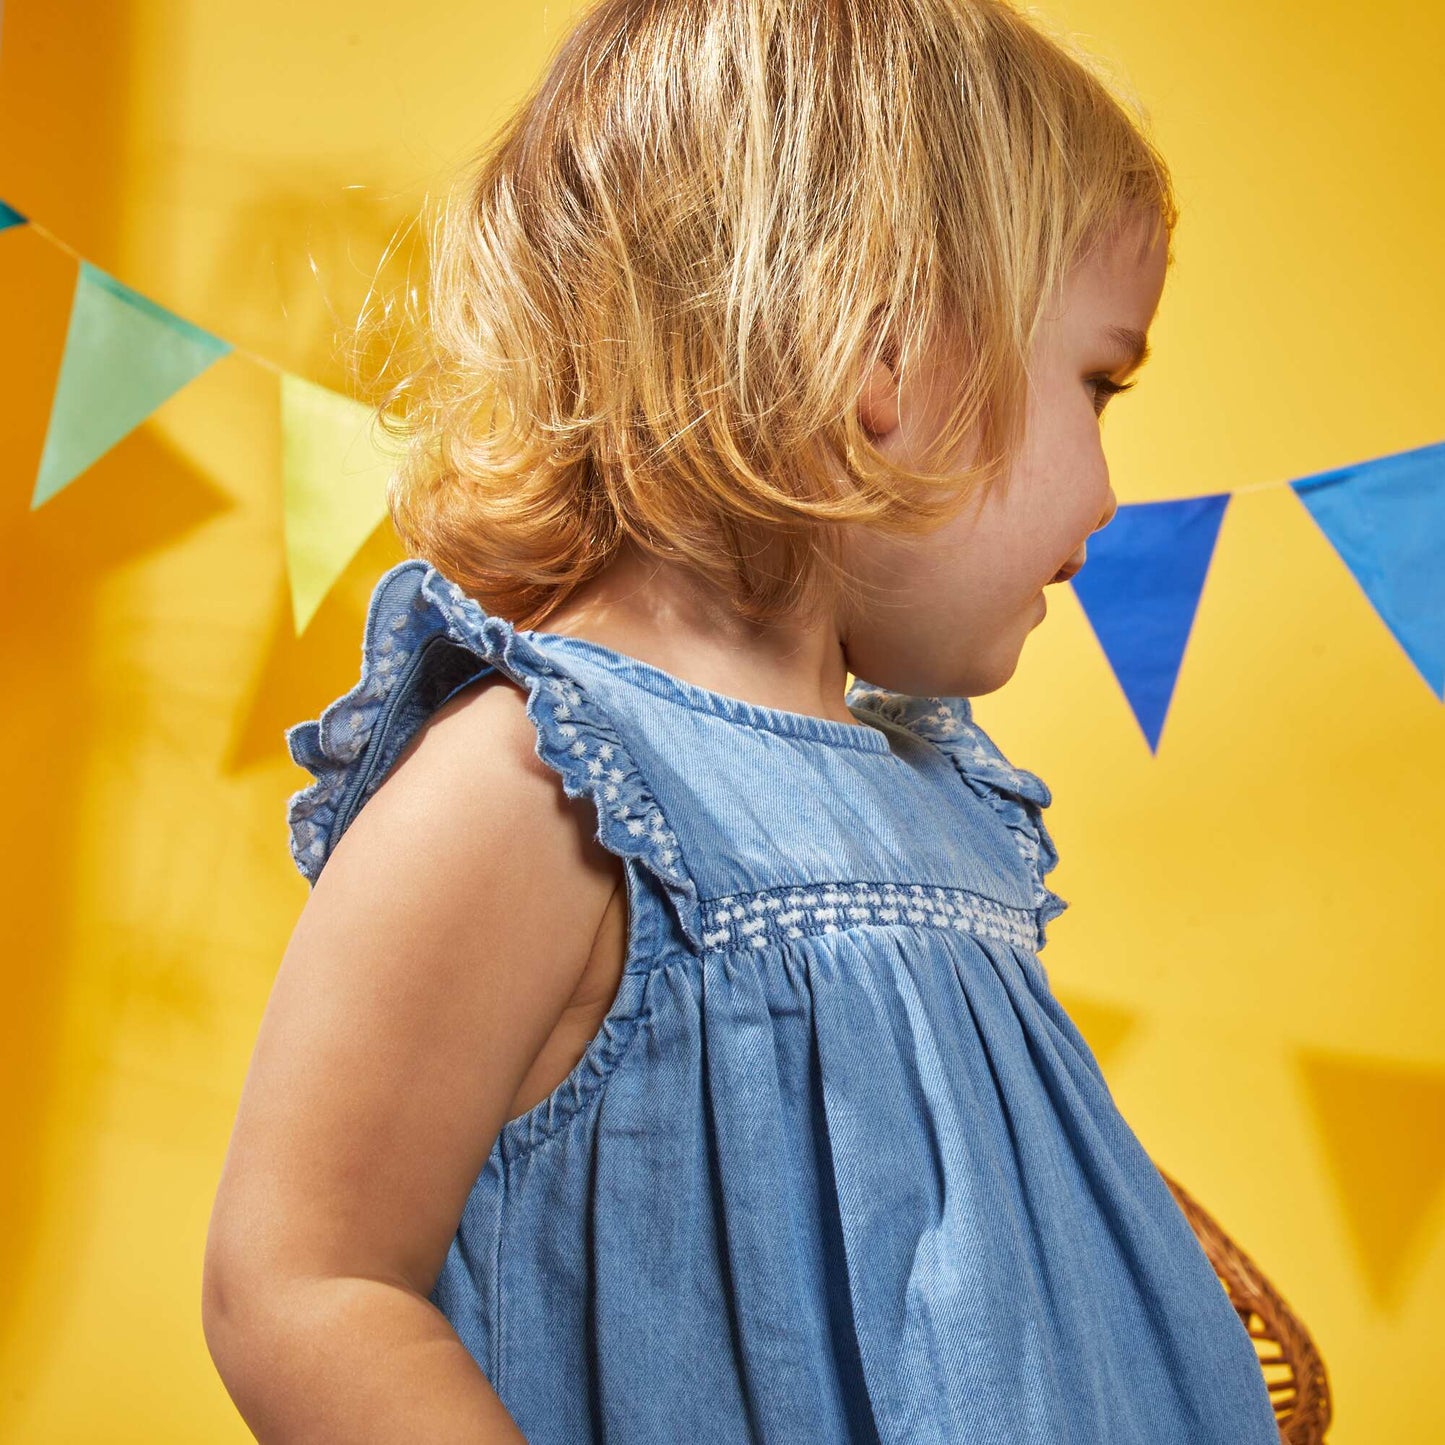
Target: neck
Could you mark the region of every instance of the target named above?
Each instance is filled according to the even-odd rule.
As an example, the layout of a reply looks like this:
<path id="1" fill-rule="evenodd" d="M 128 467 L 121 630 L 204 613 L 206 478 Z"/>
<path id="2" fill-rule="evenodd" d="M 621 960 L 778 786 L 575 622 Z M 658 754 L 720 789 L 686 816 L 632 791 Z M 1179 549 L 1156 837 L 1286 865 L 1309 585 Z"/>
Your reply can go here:
<path id="1" fill-rule="evenodd" d="M 738 616 L 726 600 L 705 586 L 695 574 L 628 544 L 609 564 L 566 598 L 536 629 L 590 640 L 656 667 L 697 686 L 759 705 L 857 724 L 843 702 L 848 668 L 836 628 L 826 624 L 786 623 L 764 628 Z"/>

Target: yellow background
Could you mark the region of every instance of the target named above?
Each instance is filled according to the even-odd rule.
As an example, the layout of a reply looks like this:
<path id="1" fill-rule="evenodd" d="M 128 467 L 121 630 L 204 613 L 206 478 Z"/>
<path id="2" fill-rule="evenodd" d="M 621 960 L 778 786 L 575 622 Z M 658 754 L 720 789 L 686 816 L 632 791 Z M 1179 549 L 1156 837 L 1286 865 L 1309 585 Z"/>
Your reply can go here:
<path id="1" fill-rule="evenodd" d="M 385 530 L 367 544 L 301 640 L 292 635 L 283 571 L 276 374 L 237 354 L 217 364 L 38 512 L 28 512 L 74 281 L 74 259 L 26 229 L 0 234 L 7 414 L 0 561 L 4 614 L 6 856 L 0 1225 L 0 1441 L 248 1440 L 206 1353 L 199 1323 L 200 1262 L 209 1211 L 255 1029 L 306 886 L 286 851 L 285 798 L 308 779 L 287 758 L 281 733 L 355 682 L 365 596 L 400 550 Z M 1012 683 L 976 708 L 1010 758 L 1048 780 L 1061 865 L 1049 880 L 1071 903 L 1042 958 L 1145 1146 L 1254 1257 L 1314 1333 L 1334 1386 L 1336 1445 L 1445 1438 L 1438 1372 L 1445 1340 L 1445 1041 L 1442 1037 L 1442 708 L 1292 493 L 1280 485 L 1230 503 L 1157 756 L 1151 755 L 1070 588 L 1058 588 Z M 1184 217 L 1143 383 L 1105 423 L 1116 491 L 1124 504 L 1280 481 L 1445 438 L 1441 249 L 1445 172 L 1438 85 L 1445 12 L 1436 5 L 1052 0 L 1045 13 L 1083 35 L 1142 91 L 1178 181 Z M 527 84 L 573 11 L 564 5 L 178 0 L 9 0 L 0 50 L 0 194 L 103 269 L 235 345 L 328 386 L 345 386 L 340 343 L 380 264 L 389 285 L 422 256 L 411 220 Z"/>

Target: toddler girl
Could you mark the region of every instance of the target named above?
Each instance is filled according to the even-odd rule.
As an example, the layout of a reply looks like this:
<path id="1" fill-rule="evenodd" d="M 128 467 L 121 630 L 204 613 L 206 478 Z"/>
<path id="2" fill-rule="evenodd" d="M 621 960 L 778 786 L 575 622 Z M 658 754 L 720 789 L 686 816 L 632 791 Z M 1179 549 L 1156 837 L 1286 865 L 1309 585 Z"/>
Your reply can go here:
<path id="1" fill-rule="evenodd" d="M 584 15 L 446 215 L 434 263 L 425 356 L 393 394 L 412 440 L 389 497 L 409 557 L 382 576 L 369 603 L 358 685 L 286 736 L 314 781 L 290 799 L 291 850 L 313 888 L 288 946 L 256 1045 L 207 1241 L 206 1339 L 236 1405 L 261 1440 L 648 1445 L 1278 1445 L 1274 1415 L 1254 1346 L 1164 1180 L 1118 1111 L 1092 1052 L 1054 996 L 1037 952 L 1060 911 L 1042 780 L 1010 764 L 973 718 L 969 699 L 1006 684 L 1029 634 L 1114 508 L 1098 415 L 1143 359 L 1178 219 L 1167 172 L 1136 118 L 1078 55 L 1003 0 L 603 0 Z"/>

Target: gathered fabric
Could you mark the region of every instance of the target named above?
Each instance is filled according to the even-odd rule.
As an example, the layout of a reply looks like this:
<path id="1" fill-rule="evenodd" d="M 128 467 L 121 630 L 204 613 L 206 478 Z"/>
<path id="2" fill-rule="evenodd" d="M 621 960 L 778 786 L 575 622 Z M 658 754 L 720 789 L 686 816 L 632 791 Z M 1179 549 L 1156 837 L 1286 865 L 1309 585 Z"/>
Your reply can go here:
<path id="1" fill-rule="evenodd" d="M 1117 1108 L 1091 1049 L 1053 994 L 1040 957 L 1047 924 L 1069 905 L 1045 883 L 1058 858 L 1042 815 L 1052 798 L 1041 778 L 1012 766 L 974 719 L 968 698 L 914 698 L 857 679 L 846 698 L 854 724 L 732 699 L 589 640 L 517 627 L 485 610 L 421 558 L 385 572 L 369 602 L 358 685 L 286 734 L 290 754 L 315 780 L 288 801 L 291 856 L 309 882 L 425 720 L 460 688 L 496 669 L 525 690 L 537 748 L 568 796 L 595 804 L 598 842 L 622 859 L 628 891 L 627 959 L 615 998 L 576 1065 L 546 1098 L 503 1125 L 474 1184 L 431 1295 L 532 1445 L 745 1445 L 1278 1445 L 1278 1429 L 1255 1347 L 1171 1191 Z"/>

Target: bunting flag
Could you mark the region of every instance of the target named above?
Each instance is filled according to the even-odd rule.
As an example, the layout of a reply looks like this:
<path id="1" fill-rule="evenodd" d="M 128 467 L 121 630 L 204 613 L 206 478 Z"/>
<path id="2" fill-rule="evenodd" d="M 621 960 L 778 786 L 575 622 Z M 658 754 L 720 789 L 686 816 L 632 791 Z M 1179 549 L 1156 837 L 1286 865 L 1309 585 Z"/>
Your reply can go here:
<path id="1" fill-rule="evenodd" d="M 1439 443 L 1299 479 L 1290 485 L 1357 581 L 1374 608 L 1436 696 L 1445 701 L 1445 479 L 1445 443 Z"/>
<path id="2" fill-rule="evenodd" d="M 78 272 L 68 331 L 31 509 L 55 495 L 184 385 L 234 348 L 100 271 L 20 211 L 0 199 L 0 232 L 24 225 L 77 257 Z M 1158 749 L 1228 502 L 1255 485 L 1178 500 L 1120 505 L 1110 525 L 1090 537 L 1086 567 L 1071 580 L 1075 593 L 1152 753 Z M 1437 698 L 1445 699 L 1445 530 L 1445 441 L 1266 486 L 1289 485 L 1361 587 L 1373 608 Z M 243 352 L 279 375 L 285 561 L 296 633 L 303 632 L 338 579 L 386 515 L 387 488 L 397 458 L 379 439 L 380 421 L 372 408 Z"/>
<path id="3" fill-rule="evenodd" d="M 83 259 L 79 266 L 66 340 L 31 509 L 47 501 L 154 412 L 158 406 L 230 350 L 229 344 L 140 295 Z"/>
<path id="4" fill-rule="evenodd" d="M 1070 582 L 1151 749 L 1156 751 L 1230 493 L 1175 500 L 1119 506 L 1109 525 L 1089 537 L 1085 567 Z"/>
<path id="5" fill-rule="evenodd" d="M 386 486 L 396 458 L 375 441 L 372 408 L 293 374 L 281 375 L 283 504 L 286 554 L 295 632 L 301 635 L 332 586 L 386 514 Z"/>

